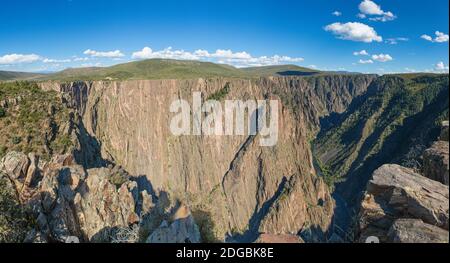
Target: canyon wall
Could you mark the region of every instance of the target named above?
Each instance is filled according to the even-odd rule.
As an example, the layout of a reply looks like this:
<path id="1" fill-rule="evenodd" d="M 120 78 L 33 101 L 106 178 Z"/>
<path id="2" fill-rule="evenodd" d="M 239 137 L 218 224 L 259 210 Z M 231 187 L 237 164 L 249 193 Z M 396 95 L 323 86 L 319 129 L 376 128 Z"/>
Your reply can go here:
<path id="1" fill-rule="evenodd" d="M 77 109 L 82 118 L 85 129 L 98 143 L 102 158 L 121 165 L 131 174 L 148 178 L 156 192 L 164 191 L 188 204 L 193 212 L 200 211 L 211 217 L 215 236 L 219 239 L 232 235 L 236 240 L 253 241 L 257 233 L 290 234 L 310 229 L 326 232 L 332 222 L 334 203 L 327 185 L 315 172 L 310 142 L 318 131 L 322 117 L 345 111 L 353 99 L 365 93 L 375 76 L 369 75 L 329 75 L 313 77 L 272 77 L 246 80 L 242 79 L 151 80 L 112 82 L 105 81 L 64 83 L 46 82 L 39 85 L 46 90 L 55 90 L 63 93 L 63 99 Z M 182 98 L 191 104 L 194 91 L 200 91 L 204 100 L 216 94 L 224 95 L 222 99 L 266 99 L 279 100 L 279 131 L 277 144 L 272 147 L 262 147 L 259 143 L 260 135 L 251 136 L 174 136 L 169 130 L 171 119 L 176 114 L 169 111 L 172 101 Z M 99 161 L 84 154 L 83 164 L 88 167 L 100 166 Z"/>

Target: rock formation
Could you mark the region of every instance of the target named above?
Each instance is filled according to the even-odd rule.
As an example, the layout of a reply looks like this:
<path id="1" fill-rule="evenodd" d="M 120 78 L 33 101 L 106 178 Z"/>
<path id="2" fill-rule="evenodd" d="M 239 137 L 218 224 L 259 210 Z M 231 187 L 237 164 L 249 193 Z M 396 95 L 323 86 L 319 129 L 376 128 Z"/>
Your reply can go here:
<path id="1" fill-rule="evenodd" d="M 428 149 L 424 152 L 423 157 L 423 173 L 429 178 L 440 182 L 448 186 L 449 184 L 449 141 L 437 141 Z"/>
<path id="2" fill-rule="evenodd" d="M 421 219 L 397 219 L 393 224 L 390 229 L 388 233 L 389 240 L 395 243 L 449 243 L 449 234 L 448 230 L 443 229 L 436 226 L 424 223 Z"/>
<path id="3" fill-rule="evenodd" d="M 423 243 L 442 242 L 449 243 L 449 199 L 448 176 L 448 142 L 440 141 L 433 143 L 432 147 L 424 152 L 424 177 L 411 169 L 393 164 L 387 164 L 380 167 L 373 173 L 372 178 L 369 182 L 360 209 L 358 220 L 359 241 L 364 242 L 368 237 L 373 236 L 379 238 L 381 242 L 402 242 L 409 243 L 414 242 Z"/>
<path id="4" fill-rule="evenodd" d="M 151 234 L 146 241 L 148 243 L 197 243 L 201 242 L 201 239 L 199 229 L 194 220 L 188 208 L 183 205 L 178 208 L 174 215 L 173 222 L 170 223 L 164 220 L 159 227 L 155 230 Z"/>

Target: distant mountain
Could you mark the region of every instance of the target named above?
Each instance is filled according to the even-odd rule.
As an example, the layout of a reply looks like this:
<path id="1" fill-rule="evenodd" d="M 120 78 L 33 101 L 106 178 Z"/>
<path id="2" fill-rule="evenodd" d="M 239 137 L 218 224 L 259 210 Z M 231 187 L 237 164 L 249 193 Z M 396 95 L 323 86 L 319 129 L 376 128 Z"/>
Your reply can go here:
<path id="1" fill-rule="evenodd" d="M 294 65 L 285 65 L 243 68 L 237 68 L 230 65 L 207 62 L 181 60 L 159 59 L 144 60 L 115 65 L 110 67 L 98 67 L 70 68 L 59 72 L 46 74 L 41 74 L 14 72 L 0 72 L 0 80 L 18 80 L 25 79 L 48 80 L 61 80 L 65 81 L 86 80 L 130 80 L 134 79 L 138 80 L 147 79 L 185 79 L 221 77 L 240 78 L 252 78 L 266 76 L 305 76 L 320 73 L 320 71 L 315 70 Z"/>
<path id="2" fill-rule="evenodd" d="M 294 65 L 277 65 L 273 66 L 268 66 L 256 67 L 242 68 L 241 70 L 251 75 L 262 76 L 302 76 L 313 75 L 319 73 L 320 71 Z"/>
<path id="3" fill-rule="evenodd" d="M 0 81 L 20 80 L 28 80 L 42 77 L 46 76 L 44 74 L 34 73 L 19 72 L 5 71 L 0 71 Z"/>
<path id="4" fill-rule="evenodd" d="M 67 80 L 91 80 L 112 79 L 116 80 L 135 79 L 186 79 L 202 77 L 247 77 L 246 73 L 232 66 L 207 62 L 158 59 L 146 60 L 121 64 L 109 67 L 75 68 L 69 69 L 50 75 L 50 79 Z"/>

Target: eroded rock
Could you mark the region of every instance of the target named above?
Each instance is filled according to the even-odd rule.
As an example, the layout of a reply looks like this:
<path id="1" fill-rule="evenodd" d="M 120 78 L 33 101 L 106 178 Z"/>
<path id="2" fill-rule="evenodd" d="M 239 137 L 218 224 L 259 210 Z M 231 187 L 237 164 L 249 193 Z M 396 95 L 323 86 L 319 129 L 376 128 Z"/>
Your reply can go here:
<path id="1" fill-rule="evenodd" d="M 201 242 L 201 239 L 199 229 L 194 220 L 189 210 L 186 206 L 183 205 L 178 208 L 173 217 L 174 221 L 170 223 L 164 220 L 161 224 L 148 238 L 146 242 L 149 243 L 197 243 Z"/>
<path id="2" fill-rule="evenodd" d="M 399 243 L 449 243 L 449 234 L 448 230 L 445 230 L 436 226 L 424 223 L 421 219 L 397 219 L 393 224 L 390 229 L 388 233 L 388 237 L 390 242 Z"/>
<path id="3" fill-rule="evenodd" d="M 431 179 L 438 181 L 446 185 L 449 185 L 449 141 L 438 141 L 433 143 L 431 147 L 424 152 L 423 157 L 423 175 Z"/>
<path id="4" fill-rule="evenodd" d="M 403 218 L 407 218 L 420 219 L 424 222 L 448 230 L 449 214 L 449 188 L 445 185 L 427 178 L 416 173 L 412 170 L 398 165 L 391 164 L 387 164 L 382 166 L 373 173 L 373 178 L 368 182 L 367 191 L 361 204 L 359 218 L 360 235 L 359 239 L 362 243 L 368 236 L 377 236 L 383 242 L 389 242 L 387 234 L 396 219 Z"/>

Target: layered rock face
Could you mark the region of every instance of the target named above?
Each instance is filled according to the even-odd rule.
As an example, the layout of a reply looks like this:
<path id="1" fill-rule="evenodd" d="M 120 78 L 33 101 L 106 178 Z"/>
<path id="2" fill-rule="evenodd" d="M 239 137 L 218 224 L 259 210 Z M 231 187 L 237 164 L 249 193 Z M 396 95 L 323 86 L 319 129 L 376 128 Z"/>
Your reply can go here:
<path id="1" fill-rule="evenodd" d="M 334 206 L 328 187 L 315 173 L 309 142 L 319 128 L 321 116 L 343 112 L 354 99 L 366 91 L 374 76 L 362 75 L 331 75 L 333 76 L 263 78 L 255 80 L 222 79 L 172 80 L 154 80 L 111 82 L 81 82 L 65 84 L 43 83 L 41 87 L 47 90 L 56 90 L 67 95 L 67 102 L 79 111 L 88 134 L 98 140 L 103 159 L 122 165 L 130 174 L 144 176 L 151 182 L 153 188 L 164 190 L 189 204 L 195 216 L 200 211 L 210 215 L 214 224 L 214 236 L 220 240 L 230 235 L 252 242 L 258 232 L 273 234 L 296 234 L 301 230 L 312 228 L 325 232 L 330 224 Z M 193 92 L 202 92 L 203 100 L 222 92 L 228 86 L 224 99 L 239 99 L 243 100 L 272 99 L 279 101 L 279 131 L 277 144 L 272 147 L 260 147 L 259 142 L 260 136 L 174 136 L 169 129 L 171 120 L 174 114 L 169 111 L 173 100 L 184 99 L 191 104 Z"/>
<path id="2" fill-rule="evenodd" d="M 423 157 L 423 162 L 424 162 L 423 166 L 424 174 L 431 179 L 438 181 L 448 186 L 449 184 L 449 141 L 437 141 L 428 149 L 424 152 Z"/>

